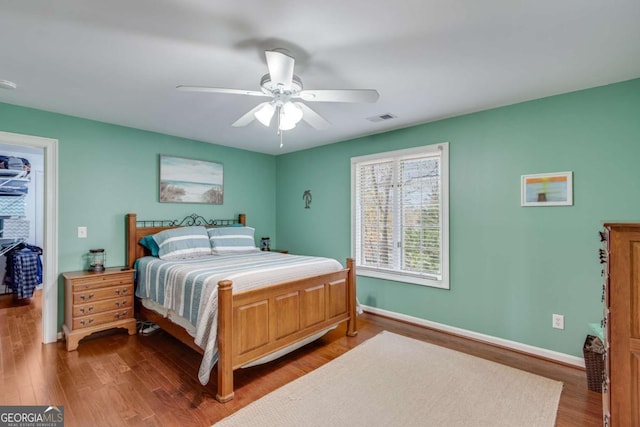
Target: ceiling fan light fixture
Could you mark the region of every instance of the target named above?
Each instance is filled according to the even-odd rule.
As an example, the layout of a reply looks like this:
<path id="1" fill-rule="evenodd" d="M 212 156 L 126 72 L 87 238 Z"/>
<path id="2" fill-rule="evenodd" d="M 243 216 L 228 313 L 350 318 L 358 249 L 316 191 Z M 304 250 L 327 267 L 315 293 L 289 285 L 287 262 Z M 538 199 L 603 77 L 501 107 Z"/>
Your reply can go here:
<path id="1" fill-rule="evenodd" d="M 187 91 L 242 95 L 271 98 L 271 100 L 258 104 L 231 124 L 234 128 L 245 127 L 256 119 L 266 127 L 270 127 L 273 118 L 277 115 L 277 133 L 282 137 L 282 131 L 293 129 L 302 120 L 315 129 L 325 129 L 329 126 L 329 122 L 303 102 L 291 102 L 300 100 L 316 102 L 353 103 L 372 103 L 378 101 L 379 93 L 373 89 L 339 89 L 303 90 L 303 85 L 301 79 L 293 73 L 296 60 L 284 50 L 275 49 L 269 51 L 265 51 L 268 73 L 262 76 L 260 83 L 261 91 L 203 86 L 192 86 L 178 85 L 177 90 Z"/>
<path id="2" fill-rule="evenodd" d="M 282 131 L 287 131 L 292 129 L 295 128 L 296 124 L 294 121 L 288 119 L 285 114 L 281 113 L 280 116 L 279 130 Z"/>
<path id="3" fill-rule="evenodd" d="M 289 101 L 287 101 L 278 109 L 279 113 L 279 130 L 284 131 L 293 129 L 302 118 L 303 117 L 303 113 L 302 109 L 293 103 Z"/>
<path id="4" fill-rule="evenodd" d="M 293 103 L 289 101 L 284 104 L 282 108 L 283 115 L 286 117 L 286 120 L 291 121 L 296 124 L 301 120 L 303 116 L 303 112 L 298 106 Z"/>
<path id="5" fill-rule="evenodd" d="M 261 122 L 264 126 L 269 127 L 273 116 L 275 111 L 275 106 L 271 103 L 265 103 L 259 110 L 254 113 L 257 120 Z"/>

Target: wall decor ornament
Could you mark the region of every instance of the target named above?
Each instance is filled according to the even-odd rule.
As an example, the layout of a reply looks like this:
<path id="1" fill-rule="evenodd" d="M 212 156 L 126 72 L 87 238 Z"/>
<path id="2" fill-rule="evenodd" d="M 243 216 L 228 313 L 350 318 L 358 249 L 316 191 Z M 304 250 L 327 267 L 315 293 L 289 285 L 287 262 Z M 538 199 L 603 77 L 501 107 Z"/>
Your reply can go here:
<path id="1" fill-rule="evenodd" d="M 303 199 L 305 204 L 304 208 L 309 210 L 312 199 L 311 190 L 305 190 L 304 194 L 303 195 Z"/>
<path id="2" fill-rule="evenodd" d="M 160 171 L 159 194 L 160 202 L 186 203 L 223 204 L 224 193 L 223 180 L 223 163 L 170 156 L 160 155 Z"/>
<path id="3" fill-rule="evenodd" d="M 566 172 L 521 175 L 521 206 L 568 206 L 573 205 L 572 176 L 572 171 Z"/>

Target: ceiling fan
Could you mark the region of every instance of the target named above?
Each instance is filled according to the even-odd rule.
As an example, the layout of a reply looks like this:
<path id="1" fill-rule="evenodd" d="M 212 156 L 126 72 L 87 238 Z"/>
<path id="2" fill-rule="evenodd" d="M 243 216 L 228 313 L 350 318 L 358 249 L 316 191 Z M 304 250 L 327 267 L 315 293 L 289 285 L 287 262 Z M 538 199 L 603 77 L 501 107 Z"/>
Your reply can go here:
<path id="1" fill-rule="evenodd" d="M 269 128 L 274 116 L 277 118 L 278 132 L 293 129 L 299 121 L 303 120 L 315 129 L 323 129 L 329 126 L 329 122 L 301 101 L 313 102 L 370 103 L 378 101 L 379 94 L 376 90 L 368 89 L 305 90 L 300 78 L 293 74 L 295 59 L 280 49 L 265 51 L 267 66 L 269 72 L 262 77 L 260 83 L 261 91 L 210 87 L 178 85 L 177 89 L 183 91 L 219 93 L 272 98 L 259 104 L 234 122 L 231 126 L 238 127 L 246 126 L 256 119 L 265 126 Z"/>

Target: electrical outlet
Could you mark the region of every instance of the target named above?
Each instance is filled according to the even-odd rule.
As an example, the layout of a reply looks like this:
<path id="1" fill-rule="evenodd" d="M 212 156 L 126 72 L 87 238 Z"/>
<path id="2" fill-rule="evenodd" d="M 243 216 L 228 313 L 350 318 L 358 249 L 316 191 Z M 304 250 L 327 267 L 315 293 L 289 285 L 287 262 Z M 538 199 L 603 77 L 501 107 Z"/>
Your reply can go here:
<path id="1" fill-rule="evenodd" d="M 87 238 L 87 227 L 85 226 L 79 226 L 77 229 L 77 237 L 80 238 Z"/>
<path id="2" fill-rule="evenodd" d="M 564 330 L 564 315 L 554 314 L 552 316 L 552 327 L 556 329 L 559 329 Z"/>

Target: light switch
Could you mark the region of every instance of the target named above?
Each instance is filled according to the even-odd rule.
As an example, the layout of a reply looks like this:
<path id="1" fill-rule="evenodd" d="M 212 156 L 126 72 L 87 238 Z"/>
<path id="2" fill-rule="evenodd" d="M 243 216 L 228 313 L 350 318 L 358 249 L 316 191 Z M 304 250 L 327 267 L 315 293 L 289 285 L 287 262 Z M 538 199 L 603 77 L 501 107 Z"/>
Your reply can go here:
<path id="1" fill-rule="evenodd" d="M 87 238 L 87 227 L 85 226 L 79 226 L 77 229 L 77 234 L 78 238 Z"/>

